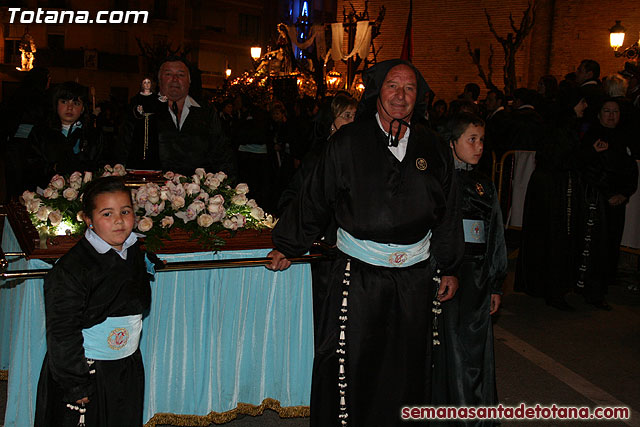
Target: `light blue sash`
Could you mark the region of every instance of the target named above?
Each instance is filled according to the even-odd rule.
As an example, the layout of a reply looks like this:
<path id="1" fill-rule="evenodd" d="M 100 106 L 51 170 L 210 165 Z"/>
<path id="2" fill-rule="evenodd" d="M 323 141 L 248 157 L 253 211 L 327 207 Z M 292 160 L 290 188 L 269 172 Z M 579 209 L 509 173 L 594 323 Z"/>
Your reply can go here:
<path id="1" fill-rule="evenodd" d="M 90 328 L 82 330 L 84 341 L 85 357 L 89 359 L 102 360 L 118 360 L 129 356 L 137 350 L 139 343 L 142 326 L 142 314 L 119 317 L 109 317 L 103 322 Z"/>
<path id="2" fill-rule="evenodd" d="M 486 243 L 485 230 L 484 225 L 484 221 L 480 220 L 468 219 L 463 219 L 463 224 L 465 243 Z"/>
<path id="3" fill-rule="evenodd" d="M 407 245 L 378 243 L 373 241 L 357 239 L 344 230 L 339 228 L 337 232 L 337 240 L 336 245 L 339 250 L 346 254 L 372 265 L 388 267 L 407 267 L 428 259 L 430 255 L 430 244 L 431 230 L 423 239 L 416 243 Z"/>

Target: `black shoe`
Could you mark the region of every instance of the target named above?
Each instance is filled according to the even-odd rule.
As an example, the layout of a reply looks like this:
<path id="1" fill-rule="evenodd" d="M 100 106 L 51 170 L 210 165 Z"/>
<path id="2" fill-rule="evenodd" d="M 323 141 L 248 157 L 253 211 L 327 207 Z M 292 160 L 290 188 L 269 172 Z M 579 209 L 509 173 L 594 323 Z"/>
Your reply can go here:
<path id="1" fill-rule="evenodd" d="M 559 310 L 564 311 L 570 312 L 571 311 L 575 311 L 574 307 L 573 307 L 566 302 L 566 300 L 562 299 L 561 300 L 557 300 L 547 301 L 547 305 L 548 305 Z"/>
<path id="2" fill-rule="evenodd" d="M 593 303 L 591 304 L 595 307 L 601 310 L 607 311 L 611 311 L 612 309 L 612 308 L 607 302 L 603 301 L 595 303 Z"/>

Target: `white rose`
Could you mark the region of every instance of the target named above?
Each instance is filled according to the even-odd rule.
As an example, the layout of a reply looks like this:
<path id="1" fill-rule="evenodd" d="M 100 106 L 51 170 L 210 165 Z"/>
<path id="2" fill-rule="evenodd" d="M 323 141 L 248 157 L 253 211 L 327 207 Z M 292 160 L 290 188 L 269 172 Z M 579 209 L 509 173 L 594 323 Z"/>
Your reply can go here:
<path id="1" fill-rule="evenodd" d="M 204 185 L 213 190 L 217 189 L 220 185 L 221 182 L 214 176 L 212 176 L 205 179 Z"/>
<path id="2" fill-rule="evenodd" d="M 33 192 L 28 191 L 24 191 L 22 194 L 22 199 L 23 199 L 25 203 L 30 201 L 33 200 L 34 200 L 36 194 Z"/>
<path id="3" fill-rule="evenodd" d="M 216 216 L 220 214 L 220 212 L 222 212 L 222 216 L 224 216 L 224 205 L 216 203 L 209 203 L 209 205 L 207 205 L 207 210 L 211 215 Z"/>
<path id="4" fill-rule="evenodd" d="M 46 221 L 50 212 L 50 208 L 46 206 L 41 206 L 36 213 L 36 216 L 39 221 Z"/>
<path id="5" fill-rule="evenodd" d="M 58 190 L 61 190 L 65 185 L 65 181 L 63 177 L 59 175 L 54 175 L 50 182 L 50 186 Z"/>
<path id="6" fill-rule="evenodd" d="M 148 216 L 156 216 L 164 210 L 165 206 L 165 202 L 163 201 L 159 204 L 154 204 L 150 202 L 148 202 L 144 205 L 145 213 Z"/>
<path id="7" fill-rule="evenodd" d="M 171 216 L 167 216 L 162 219 L 160 224 L 162 228 L 170 228 L 174 223 L 174 218 Z"/>
<path id="8" fill-rule="evenodd" d="M 200 183 L 200 178 L 197 174 L 193 174 L 191 178 L 192 178 L 192 182 L 198 184 Z"/>
<path id="9" fill-rule="evenodd" d="M 75 200 L 78 196 L 78 191 L 75 189 L 70 187 L 65 189 L 62 194 L 65 199 L 71 201 Z"/>
<path id="10" fill-rule="evenodd" d="M 121 164 L 116 164 L 113 169 L 114 176 L 115 175 L 122 176 L 126 175 L 126 171 L 125 167 Z"/>
<path id="11" fill-rule="evenodd" d="M 249 192 L 249 188 L 247 184 L 245 183 L 240 183 L 236 186 L 235 190 L 237 194 L 246 194 Z"/>
<path id="12" fill-rule="evenodd" d="M 108 177 L 113 175 L 110 172 L 106 171 L 105 170 L 101 176 L 102 177 Z"/>
<path id="13" fill-rule="evenodd" d="M 173 179 L 175 174 L 171 171 L 168 171 L 163 175 L 165 179 L 170 180 L 172 180 Z"/>
<path id="14" fill-rule="evenodd" d="M 206 203 L 209 199 L 210 198 L 209 194 L 202 190 L 196 198 L 196 200 L 200 200 Z"/>
<path id="15" fill-rule="evenodd" d="M 60 212 L 56 210 L 49 212 L 48 218 L 51 223 L 52 226 L 57 226 L 61 223 L 62 219 L 62 216 Z"/>
<path id="16" fill-rule="evenodd" d="M 223 219 L 226 213 L 226 212 L 223 205 L 219 204 L 209 204 L 207 208 L 207 209 L 209 213 L 212 217 L 214 222 L 218 222 Z"/>
<path id="17" fill-rule="evenodd" d="M 180 185 L 181 184 L 180 179 L 185 177 L 183 176 L 185 175 L 178 174 L 174 174 L 174 176 L 172 180 L 176 185 Z"/>
<path id="18" fill-rule="evenodd" d="M 140 187 L 136 193 L 135 195 L 135 199 L 138 205 L 145 205 L 149 198 L 146 187 Z"/>
<path id="19" fill-rule="evenodd" d="M 39 210 L 41 203 L 39 199 L 34 199 L 26 202 L 26 208 L 29 213 L 35 213 Z"/>
<path id="20" fill-rule="evenodd" d="M 246 224 L 246 218 L 244 215 L 240 214 L 235 214 L 232 220 L 235 220 L 236 223 L 239 229 L 245 226 Z"/>
<path id="21" fill-rule="evenodd" d="M 226 218 L 222 223 L 223 227 L 224 227 L 231 230 L 237 230 L 237 223 L 228 218 Z"/>
<path id="22" fill-rule="evenodd" d="M 253 207 L 255 208 L 251 208 L 251 217 L 252 217 L 258 220 L 262 220 L 264 217 L 264 210 L 258 207 Z"/>
<path id="23" fill-rule="evenodd" d="M 197 221 L 198 225 L 206 228 L 210 226 L 214 221 L 211 215 L 205 213 L 199 216 L 198 215 Z"/>
<path id="24" fill-rule="evenodd" d="M 176 213 L 175 216 L 178 218 L 182 219 L 184 223 L 186 223 L 196 218 L 197 217 L 197 213 L 195 210 L 191 209 L 191 204 L 190 207 L 185 211 L 181 211 Z"/>
<path id="25" fill-rule="evenodd" d="M 258 207 L 257 202 L 253 199 L 249 199 L 246 204 L 247 207 L 252 208 L 256 208 Z"/>
<path id="26" fill-rule="evenodd" d="M 146 216 L 142 217 L 138 223 L 137 227 L 139 231 L 144 233 L 145 232 L 150 231 L 153 226 L 153 220 Z"/>
<path id="27" fill-rule="evenodd" d="M 160 194 L 157 187 L 153 186 L 149 186 L 147 190 L 147 198 L 148 202 L 154 203 L 154 204 L 159 202 L 160 198 Z"/>
<path id="28" fill-rule="evenodd" d="M 54 189 L 50 187 L 48 187 L 44 190 L 43 194 L 45 198 L 52 199 L 57 199 L 58 197 L 58 192 Z"/>
<path id="29" fill-rule="evenodd" d="M 81 210 L 77 212 L 76 219 L 79 223 L 80 222 L 84 221 L 84 212 Z"/>
<path id="30" fill-rule="evenodd" d="M 188 195 L 192 195 L 196 194 L 200 192 L 200 187 L 198 184 L 194 183 L 189 183 L 185 185 L 185 190 Z"/>
<path id="31" fill-rule="evenodd" d="M 113 172 L 113 168 L 109 165 L 108 164 L 104 166 L 104 170 L 107 172 L 111 173 Z"/>
<path id="32" fill-rule="evenodd" d="M 182 208 L 185 204 L 185 199 L 182 197 L 178 196 L 174 196 L 171 202 L 172 208 L 172 209 L 177 210 Z"/>
<path id="33" fill-rule="evenodd" d="M 213 197 L 209 199 L 209 204 L 220 205 L 222 205 L 224 202 L 224 198 L 222 195 L 218 194 Z"/>
<path id="34" fill-rule="evenodd" d="M 86 172 L 84 173 L 83 182 L 86 183 L 87 183 L 92 180 L 92 172 Z"/>
<path id="35" fill-rule="evenodd" d="M 204 178 L 206 174 L 206 171 L 202 168 L 197 168 L 196 170 L 195 168 L 195 173 L 199 178 L 200 179 Z"/>
<path id="36" fill-rule="evenodd" d="M 184 198 L 186 194 L 186 192 L 184 188 L 181 184 L 177 184 L 177 185 L 170 181 L 168 182 L 167 183 L 167 188 L 169 189 L 170 193 L 176 196 L 179 196 Z"/>
<path id="37" fill-rule="evenodd" d="M 231 200 L 232 203 L 238 205 L 244 205 L 246 204 L 248 200 L 245 194 L 238 194 L 234 196 L 233 196 Z"/>
<path id="38" fill-rule="evenodd" d="M 214 175 L 220 182 L 224 181 L 227 177 L 227 175 L 223 172 L 218 172 Z"/>
<path id="39" fill-rule="evenodd" d="M 69 179 L 69 183 L 70 187 L 77 190 L 81 187 L 82 183 L 82 173 L 76 171 L 71 175 Z"/>
<path id="40" fill-rule="evenodd" d="M 206 206 L 204 202 L 198 200 L 196 200 L 189 205 L 189 209 L 193 209 L 196 213 L 200 213 L 201 211 L 205 209 Z"/>
<path id="41" fill-rule="evenodd" d="M 162 188 L 160 191 L 160 199 L 164 201 L 169 200 L 170 194 L 168 187 L 162 187 Z"/>

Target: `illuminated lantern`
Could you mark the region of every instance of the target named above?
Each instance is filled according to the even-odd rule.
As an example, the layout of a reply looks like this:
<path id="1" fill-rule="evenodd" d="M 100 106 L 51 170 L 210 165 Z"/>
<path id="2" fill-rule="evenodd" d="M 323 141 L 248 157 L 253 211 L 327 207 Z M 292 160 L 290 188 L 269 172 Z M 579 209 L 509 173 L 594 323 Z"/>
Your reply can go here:
<path id="1" fill-rule="evenodd" d="M 610 28 L 610 44 L 613 49 L 616 50 L 622 46 L 624 42 L 625 34 L 625 28 L 621 24 L 621 20 L 616 20 L 616 24 Z"/>

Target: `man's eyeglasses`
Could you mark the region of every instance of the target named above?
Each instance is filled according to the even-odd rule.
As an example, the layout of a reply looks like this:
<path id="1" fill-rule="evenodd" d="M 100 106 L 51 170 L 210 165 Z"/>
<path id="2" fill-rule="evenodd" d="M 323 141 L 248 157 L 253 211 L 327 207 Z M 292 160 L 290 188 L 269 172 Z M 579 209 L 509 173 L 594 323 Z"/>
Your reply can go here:
<path id="1" fill-rule="evenodd" d="M 342 117 L 344 119 L 349 120 L 353 120 L 355 116 L 355 114 L 356 113 L 347 111 L 348 112 L 344 112 L 338 117 Z"/>

